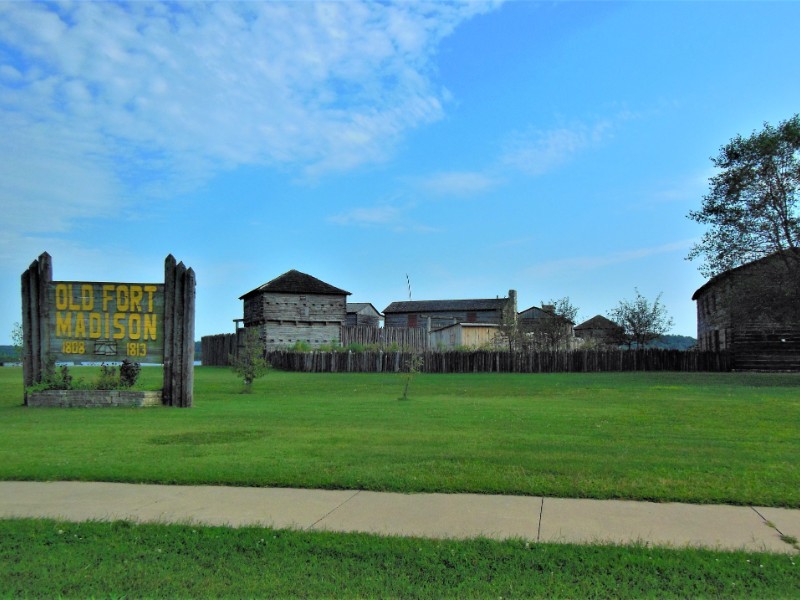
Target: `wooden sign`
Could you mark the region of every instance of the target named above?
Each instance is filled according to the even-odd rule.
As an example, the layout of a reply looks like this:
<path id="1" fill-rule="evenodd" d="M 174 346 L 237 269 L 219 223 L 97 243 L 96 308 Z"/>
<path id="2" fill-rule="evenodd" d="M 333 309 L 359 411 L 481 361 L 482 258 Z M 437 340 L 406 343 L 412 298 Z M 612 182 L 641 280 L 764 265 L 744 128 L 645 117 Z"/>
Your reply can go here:
<path id="1" fill-rule="evenodd" d="M 44 252 L 21 276 L 23 342 L 23 376 L 26 389 L 45 380 L 52 372 L 56 361 L 73 362 L 120 362 L 125 359 L 139 363 L 163 363 L 162 399 L 166 406 L 191 407 L 193 400 L 195 272 L 169 254 L 164 261 L 164 283 L 120 283 L 65 281 L 52 281 L 52 257 Z"/>
<path id="2" fill-rule="evenodd" d="M 133 362 L 162 363 L 164 355 L 164 285 L 143 283 L 109 283 L 57 281 L 49 283 L 47 303 L 51 306 L 49 328 L 51 332 L 49 353 L 58 361 L 95 362 L 129 360 Z"/>

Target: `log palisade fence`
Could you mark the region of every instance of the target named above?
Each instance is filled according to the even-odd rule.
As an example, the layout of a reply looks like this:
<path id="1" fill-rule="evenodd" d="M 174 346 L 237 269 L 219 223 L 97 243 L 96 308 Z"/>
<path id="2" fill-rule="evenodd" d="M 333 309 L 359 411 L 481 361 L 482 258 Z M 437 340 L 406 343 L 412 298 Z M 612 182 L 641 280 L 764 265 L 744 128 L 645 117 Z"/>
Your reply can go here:
<path id="1" fill-rule="evenodd" d="M 201 339 L 201 352 L 202 364 L 205 366 L 230 366 L 231 362 L 229 358 L 238 354 L 238 336 L 235 334 L 216 334 L 218 335 L 204 336 Z M 243 328 L 238 331 L 244 331 Z"/>
<path id="2" fill-rule="evenodd" d="M 419 352 L 369 351 L 360 352 L 344 351 L 309 352 L 277 351 L 267 352 L 266 357 L 274 368 L 290 371 L 315 372 L 405 372 L 415 354 L 423 359 L 420 371 L 430 373 L 508 372 L 525 373 L 628 371 L 648 371 L 723 372 L 732 370 L 732 356 L 726 352 L 708 352 L 650 349 L 646 350 L 601 350 L 512 353 L 505 351 L 429 351 Z M 202 359 L 205 366 L 228 366 L 237 349 L 237 337 L 234 333 L 202 337 Z"/>
<path id="3" fill-rule="evenodd" d="M 596 372 L 647 371 L 722 372 L 731 370 L 731 355 L 725 352 L 711 352 L 647 349 L 646 350 L 562 351 L 515 353 L 503 351 L 428 351 L 419 353 L 403 352 L 303 352 L 278 351 L 268 352 L 266 356 L 273 368 L 290 371 L 317 372 L 406 372 L 413 356 L 420 356 L 423 361 L 418 371 L 428 373 L 477 373 L 494 372 L 519 373 Z"/>

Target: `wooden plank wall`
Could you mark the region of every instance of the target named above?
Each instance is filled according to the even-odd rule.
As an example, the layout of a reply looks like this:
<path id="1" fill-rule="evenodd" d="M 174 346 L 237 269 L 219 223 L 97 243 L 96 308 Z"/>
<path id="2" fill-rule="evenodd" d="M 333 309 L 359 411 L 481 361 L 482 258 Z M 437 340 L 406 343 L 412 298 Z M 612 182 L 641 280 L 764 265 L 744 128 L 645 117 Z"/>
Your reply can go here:
<path id="1" fill-rule="evenodd" d="M 748 327 L 740 325 L 734 328 L 732 346 L 732 350 L 734 357 L 734 367 L 738 370 L 792 371 L 800 370 L 800 325 L 781 327 L 766 328 L 752 326 Z"/>
<path id="2" fill-rule="evenodd" d="M 730 371 L 732 367 L 731 355 L 726 352 L 706 352 L 653 349 L 649 350 L 563 351 L 519 353 L 488 351 L 463 352 L 459 351 L 431 352 L 305 352 L 273 351 L 267 353 L 267 359 L 274 368 L 290 371 L 318 372 L 406 372 L 411 359 L 416 355 L 422 357 L 421 372 L 438 373 L 514 372 L 519 373 L 655 371 L 716 372 Z"/>
<path id="3" fill-rule="evenodd" d="M 345 347 L 351 344 L 360 344 L 366 346 L 378 346 L 384 348 L 396 347 L 405 350 L 425 350 L 428 346 L 428 332 L 423 328 L 389 327 L 384 328 L 365 326 L 342 326 L 340 335 L 341 345 Z"/>
<path id="4" fill-rule="evenodd" d="M 177 264 L 174 256 L 170 255 L 165 259 L 165 305 L 164 328 L 165 334 L 163 400 L 164 405 L 179 407 L 192 407 L 193 398 L 194 332 L 195 294 L 196 284 L 194 270 L 186 268 L 182 262 Z"/>

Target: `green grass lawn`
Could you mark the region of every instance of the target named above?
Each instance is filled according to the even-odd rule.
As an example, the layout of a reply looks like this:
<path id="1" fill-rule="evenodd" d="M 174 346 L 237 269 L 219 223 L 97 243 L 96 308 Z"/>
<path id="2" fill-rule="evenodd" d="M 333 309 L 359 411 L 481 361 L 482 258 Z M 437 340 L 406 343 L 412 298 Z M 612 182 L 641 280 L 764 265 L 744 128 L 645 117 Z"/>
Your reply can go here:
<path id="1" fill-rule="evenodd" d="M 0 596 L 13 598 L 160 597 L 188 597 L 465 598 L 796 598 L 800 583 L 798 559 L 789 556 L 747 552 L 717 552 L 696 549 L 670 550 L 662 548 L 536 544 L 517 541 L 500 542 L 487 540 L 445 541 L 249 528 L 236 529 L 185 525 L 135 525 L 125 522 L 76 524 L 43 520 L 0 520 Z"/>
<path id="2" fill-rule="evenodd" d="M 201 367 L 196 369 L 193 409 L 31 409 L 22 406 L 21 373 L 18 368 L 0 368 L 0 479 L 66 479 L 193 484 L 343 488 L 413 492 L 469 492 L 800 507 L 800 374 L 708 374 L 664 373 L 415 375 L 407 401 L 400 400 L 405 376 L 397 374 L 304 374 L 273 371 L 255 383 L 252 395 L 241 394 L 241 384 L 228 369 Z M 144 368 L 142 387 L 159 387 L 159 368 Z M 92 379 L 91 368 L 75 368 L 74 375 Z"/>

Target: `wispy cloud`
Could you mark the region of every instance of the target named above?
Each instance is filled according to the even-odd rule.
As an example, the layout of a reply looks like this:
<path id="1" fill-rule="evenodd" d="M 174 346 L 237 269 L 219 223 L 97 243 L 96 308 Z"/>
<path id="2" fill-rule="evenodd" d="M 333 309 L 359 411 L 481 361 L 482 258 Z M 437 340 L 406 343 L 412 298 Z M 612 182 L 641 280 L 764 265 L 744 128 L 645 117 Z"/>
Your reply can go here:
<path id="1" fill-rule="evenodd" d="M 532 129 L 511 133 L 505 143 L 500 160 L 501 164 L 530 175 L 542 175 L 568 162 L 583 151 L 604 141 L 611 133 L 613 127 L 611 120 L 602 120 L 589 125 L 581 123 L 569 126 L 553 128 L 548 130 Z"/>
<path id="2" fill-rule="evenodd" d="M 642 248 L 602 255 L 594 255 L 574 257 L 539 263 L 525 269 L 526 275 L 545 276 L 564 271 L 581 272 L 611 265 L 629 262 L 655 255 L 688 250 L 696 240 L 687 239 L 656 246 Z"/>
<path id="3" fill-rule="evenodd" d="M 329 217 L 327 221 L 340 225 L 357 225 L 364 226 L 387 225 L 396 225 L 400 216 L 401 212 L 398 208 L 390 206 L 376 206 L 378 207 L 360 208 L 356 208 L 340 214 Z"/>
<path id="4" fill-rule="evenodd" d="M 409 214 L 413 208 L 413 204 L 403 206 L 383 204 L 371 207 L 359 207 L 328 217 L 327 221 L 336 225 L 352 227 L 376 227 L 396 233 L 404 233 L 427 234 L 440 231 L 435 227 L 415 221 Z"/>
<path id="5" fill-rule="evenodd" d="M 442 196 L 467 196 L 481 193 L 494 187 L 499 183 L 499 179 L 485 173 L 465 171 L 453 171 L 449 172 L 439 172 L 418 180 L 417 185 L 422 189 L 434 194 Z"/>
<path id="6" fill-rule="evenodd" d="M 25 208 L 13 217 L 18 228 L 42 227 L 26 214 L 55 209 L 53 228 L 63 228 L 72 217 L 110 209 L 115 202 L 195 185 L 218 171 L 240 165 L 275 165 L 314 175 L 343 170 L 386 159 L 406 132 L 442 118 L 446 92 L 430 77 L 437 44 L 467 18 L 493 8 L 489 3 L 397 3 L 349 2 L 141 3 L 81 2 L 71 4 L 14 2 L 0 4 L 0 166 L 0 204 Z"/>

